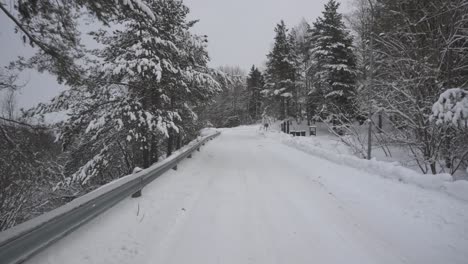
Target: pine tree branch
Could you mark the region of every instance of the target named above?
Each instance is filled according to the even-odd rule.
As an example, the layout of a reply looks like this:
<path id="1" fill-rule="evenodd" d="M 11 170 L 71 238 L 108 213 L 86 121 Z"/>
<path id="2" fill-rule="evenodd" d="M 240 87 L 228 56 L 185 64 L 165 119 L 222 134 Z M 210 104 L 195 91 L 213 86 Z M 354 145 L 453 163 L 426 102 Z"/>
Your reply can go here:
<path id="1" fill-rule="evenodd" d="M 39 41 L 29 33 L 23 25 L 8 11 L 4 5 L 5 4 L 0 4 L 0 9 L 6 14 L 9 19 L 13 21 L 16 25 L 30 40 L 32 42 L 35 44 L 46 53 L 54 57 L 58 57 L 58 54 L 54 51 L 45 46 L 42 42 Z"/>

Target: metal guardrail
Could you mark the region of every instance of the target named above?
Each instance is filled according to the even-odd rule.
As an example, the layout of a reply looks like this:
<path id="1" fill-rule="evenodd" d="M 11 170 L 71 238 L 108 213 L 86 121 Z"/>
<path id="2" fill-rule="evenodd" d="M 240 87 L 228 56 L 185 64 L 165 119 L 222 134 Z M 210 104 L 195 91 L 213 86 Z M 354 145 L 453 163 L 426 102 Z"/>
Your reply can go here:
<path id="1" fill-rule="evenodd" d="M 203 137 L 198 141 L 183 148 L 164 160 L 138 173 L 121 178 L 96 190 L 78 198 L 65 205 L 19 225 L 0 233 L 0 264 L 17 264 L 25 261 L 35 254 L 44 249 L 73 231 L 119 202 L 135 193 L 170 169 L 177 168 L 177 164 L 184 159 L 191 156 L 193 152 L 197 150 L 208 141 L 218 136 L 220 132 L 215 133 L 215 134 Z"/>

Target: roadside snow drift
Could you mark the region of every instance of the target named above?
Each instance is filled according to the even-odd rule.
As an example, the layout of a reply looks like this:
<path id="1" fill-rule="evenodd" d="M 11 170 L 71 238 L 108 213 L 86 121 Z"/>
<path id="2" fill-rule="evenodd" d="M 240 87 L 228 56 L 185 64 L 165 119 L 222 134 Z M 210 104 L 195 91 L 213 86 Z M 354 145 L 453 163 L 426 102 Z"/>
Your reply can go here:
<path id="1" fill-rule="evenodd" d="M 382 161 L 361 159 L 349 154 L 343 154 L 337 153 L 335 149 L 330 149 L 330 144 L 325 144 L 325 148 L 318 144 L 316 138 L 303 137 L 293 137 L 286 134 L 274 132 L 269 132 L 268 136 L 277 140 L 289 146 L 330 161 L 335 163 L 344 165 L 386 178 L 396 180 L 405 183 L 413 184 L 423 188 L 438 190 L 468 202 L 468 182 L 463 180 L 458 181 L 454 181 L 452 176 L 448 174 L 439 174 L 435 175 L 429 174 L 422 174 L 408 168 L 406 168 L 397 163 L 393 163 Z"/>

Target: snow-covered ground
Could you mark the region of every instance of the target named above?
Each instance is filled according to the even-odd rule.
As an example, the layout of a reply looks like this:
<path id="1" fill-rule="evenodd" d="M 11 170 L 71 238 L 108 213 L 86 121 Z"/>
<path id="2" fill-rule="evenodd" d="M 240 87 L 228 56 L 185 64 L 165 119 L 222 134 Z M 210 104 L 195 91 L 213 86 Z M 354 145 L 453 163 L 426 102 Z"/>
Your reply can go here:
<path id="1" fill-rule="evenodd" d="M 40 264 L 133 263 L 145 264 L 156 263 L 266 263 L 392 263 L 468 263 L 468 203 L 439 190 L 421 188 L 416 185 L 388 179 L 374 173 L 334 162 L 288 146 L 269 133 L 261 133 L 256 126 L 224 130 L 221 136 L 210 142 L 198 153 L 180 165 L 178 171 L 168 172 L 145 188 L 142 197 L 135 199 L 128 198 L 27 262 Z"/>
<path id="2" fill-rule="evenodd" d="M 375 158 L 369 161 L 350 154 L 350 149 L 338 139 L 329 133 L 321 136 L 301 137 L 296 137 L 273 130 L 263 134 L 270 138 L 283 143 L 289 146 L 313 155 L 333 162 L 339 164 L 365 171 L 371 174 L 398 181 L 419 186 L 419 187 L 441 191 L 468 202 L 468 181 L 464 180 L 456 180 L 451 175 L 444 173 L 435 175 L 429 174 L 423 174 L 419 171 L 416 171 L 401 165 L 401 163 L 397 162 L 382 161 Z"/>
<path id="3" fill-rule="evenodd" d="M 348 140 L 353 144 L 357 144 L 354 151 L 348 146 L 342 142 L 341 138 L 330 132 L 330 126 L 322 122 L 318 122 L 312 125 L 317 127 L 317 135 L 309 137 L 309 126 L 307 125 L 307 121 L 297 122 L 293 119 L 290 128 L 291 131 L 306 131 L 307 137 L 303 137 L 299 138 L 300 144 L 311 145 L 331 151 L 338 154 L 352 154 L 361 157 L 358 149 L 366 153 L 367 135 L 367 124 L 361 125 L 355 123 L 351 130 L 355 133 L 358 134 L 364 146 L 360 146 L 358 142 L 351 139 L 352 135 L 348 135 Z M 376 134 L 373 138 L 374 146 L 372 149 L 372 158 L 381 161 L 393 163 L 411 169 L 420 174 L 421 174 L 421 170 L 414 156 L 407 147 L 389 144 L 378 147 L 379 143 L 384 137 L 383 134 L 374 133 Z M 460 168 L 453 176 L 455 179 L 468 180 L 468 172 Z M 277 121 L 272 124 L 272 127 L 271 131 L 280 131 L 281 121 Z M 438 167 L 438 171 L 442 171 L 439 165 Z"/>

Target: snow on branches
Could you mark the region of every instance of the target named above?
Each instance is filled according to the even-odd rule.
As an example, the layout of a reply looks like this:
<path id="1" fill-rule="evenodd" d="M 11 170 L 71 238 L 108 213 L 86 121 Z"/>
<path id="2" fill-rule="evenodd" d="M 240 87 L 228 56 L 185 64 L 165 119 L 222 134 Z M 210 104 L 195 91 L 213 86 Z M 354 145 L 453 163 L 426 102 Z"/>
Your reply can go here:
<path id="1" fill-rule="evenodd" d="M 132 10 L 138 9 L 139 10 L 144 13 L 148 16 L 153 20 L 156 20 L 155 14 L 152 11 L 148 5 L 143 2 L 145 1 L 137 0 L 122 0 L 123 4 L 123 5 L 127 6 Z M 115 3 L 118 4 L 120 0 L 115 0 Z"/>
<path id="2" fill-rule="evenodd" d="M 198 106 L 207 102 L 220 90 L 220 85 L 216 80 L 219 76 L 212 70 L 207 67 L 208 57 L 206 49 L 206 36 L 193 35 L 189 30 L 193 22 L 185 20 L 189 10 L 181 1 L 171 0 L 144 1 L 136 0 L 114 0 L 134 8 L 144 10 L 143 2 L 154 16 L 155 22 L 135 12 L 131 12 L 125 16 L 118 16 L 114 22 L 123 25 L 119 30 L 93 32 L 94 39 L 104 47 L 94 53 L 99 59 L 101 65 L 89 68 L 89 76 L 82 85 L 75 86 L 54 99 L 50 104 L 37 106 L 30 114 L 44 113 L 60 110 L 67 110 L 69 117 L 61 126 L 60 136 L 64 149 L 75 157 L 67 166 L 68 170 L 67 177 L 58 187 L 65 186 L 75 183 L 82 185 L 98 184 L 131 172 L 135 166 L 147 167 L 156 162 L 167 146 L 167 154 L 171 154 L 175 140 L 180 144 L 186 132 L 197 124 L 197 115 L 194 110 Z"/>
<path id="3" fill-rule="evenodd" d="M 465 126 L 468 119 L 468 91 L 460 88 L 453 88 L 447 90 L 441 94 L 437 102 L 433 104 L 432 110 L 432 114 L 431 119 L 436 121 L 437 124 L 451 124 L 455 126 L 463 126 L 463 120 Z"/>

